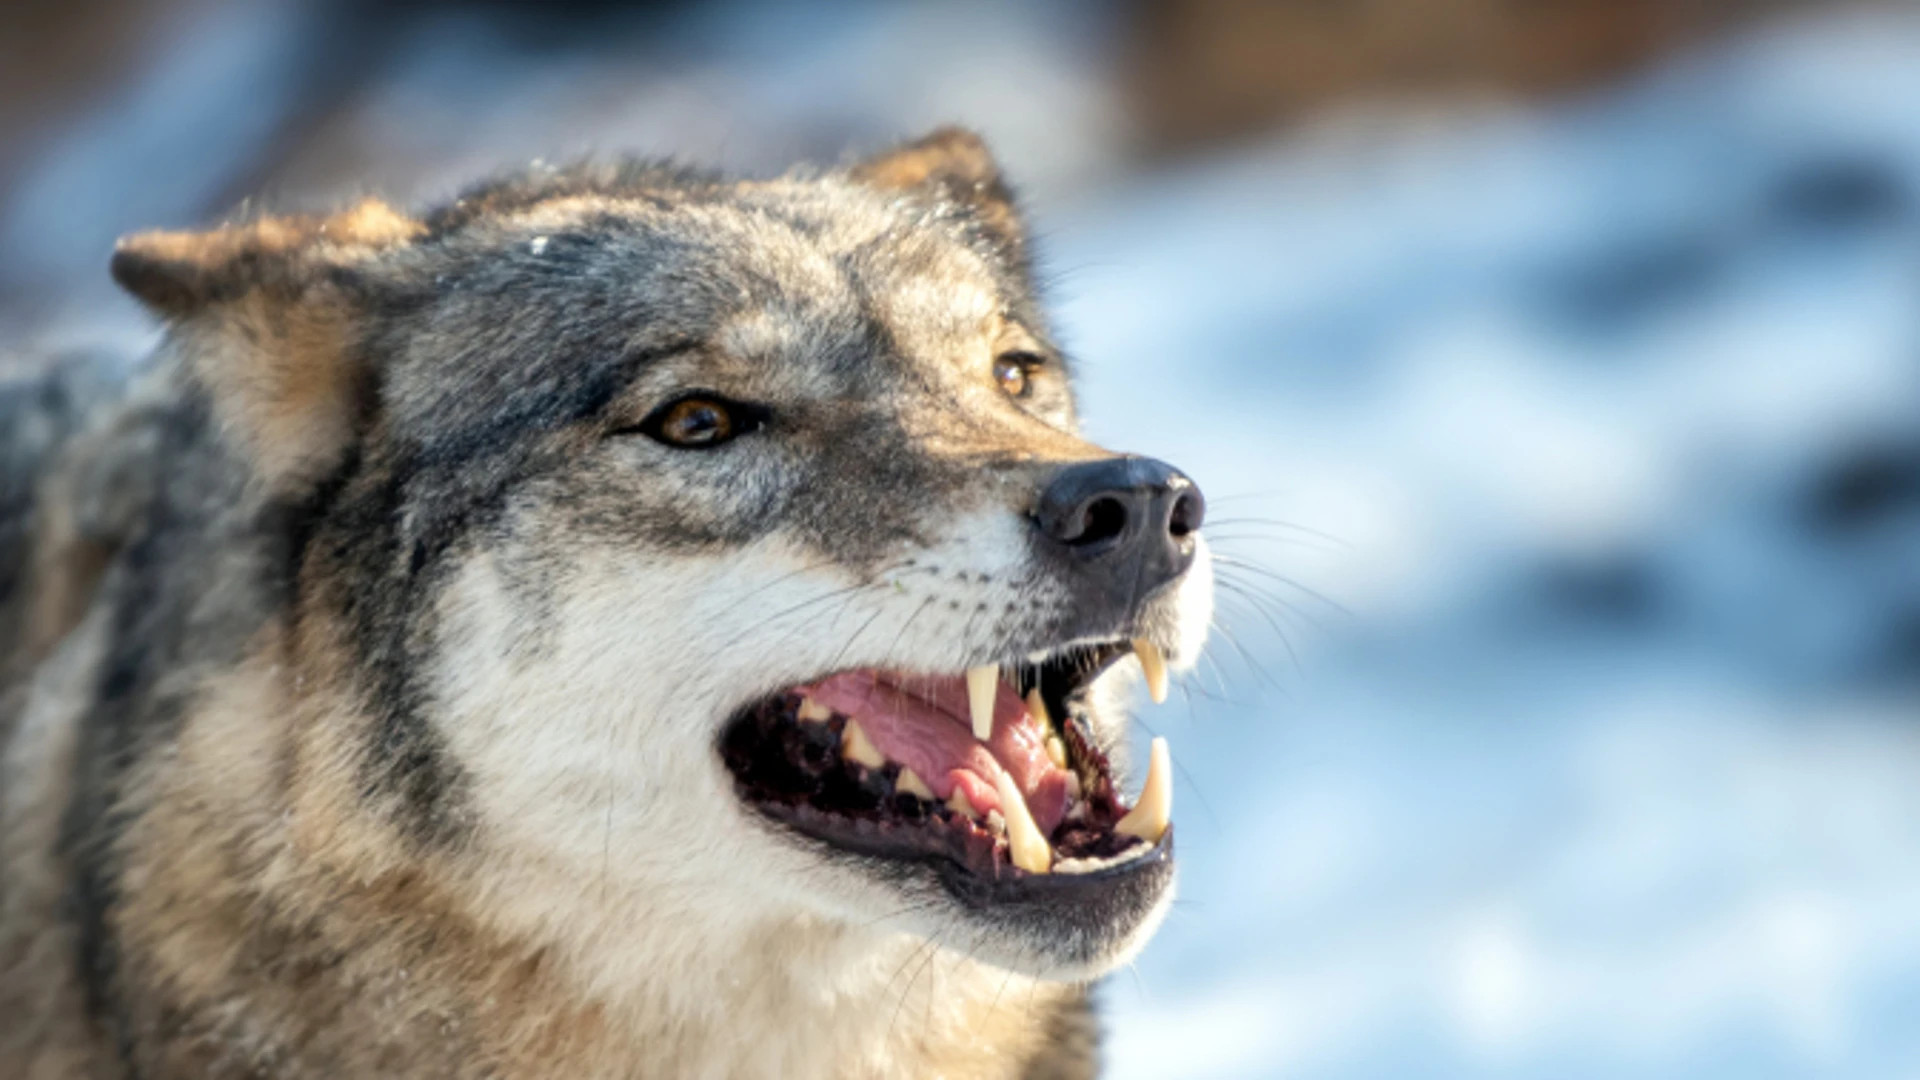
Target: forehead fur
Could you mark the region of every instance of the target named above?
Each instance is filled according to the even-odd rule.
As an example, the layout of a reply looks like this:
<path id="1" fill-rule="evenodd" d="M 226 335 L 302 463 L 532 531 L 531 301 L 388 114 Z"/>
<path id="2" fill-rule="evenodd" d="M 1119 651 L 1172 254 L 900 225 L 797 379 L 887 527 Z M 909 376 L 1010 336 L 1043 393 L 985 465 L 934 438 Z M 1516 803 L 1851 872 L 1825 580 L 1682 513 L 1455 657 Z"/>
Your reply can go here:
<path id="1" fill-rule="evenodd" d="M 1042 333 L 1025 263 L 978 224 L 975 211 L 937 190 L 876 187 L 847 172 L 728 183 L 703 173 L 628 164 L 544 170 L 481 187 L 426 218 L 423 240 L 388 254 L 369 275 L 389 297 L 381 353 L 391 359 L 389 406 L 445 422 L 498 410 L 522 393 L 560 414 L 593 409 L 630 381 L 648 357 L 701 344 L 745 360 L 806 361 L 822 374 L 925 362 L 939 353 L 951 362 L 970 339 L 983 339 L 1003 316 Z M 464 374 L 456 383 L 444 377 L 450 363 Z"/>
<path id="2" fill-rule="evenodd" d="M 633 285 L 666 284 L 686 289 L 686 300 L 720 308 L 795 299 L 852 301 L 893 287 L 949 285 L 1000 297 L 999 303 L 1025 306 L 1031 281 L 1016 254 L 976 227 L 976 211 L 930 191 L 901 192 L 873 187 L 846 174 L 792 176 L 770 181 L 686 181 L 680 173 L 589 166 L 482 189 L 428 218 L 425 241 L 401 255 L 401 261 L 469 263 L 478 256 L 499 272 L 623 271 Z"/>

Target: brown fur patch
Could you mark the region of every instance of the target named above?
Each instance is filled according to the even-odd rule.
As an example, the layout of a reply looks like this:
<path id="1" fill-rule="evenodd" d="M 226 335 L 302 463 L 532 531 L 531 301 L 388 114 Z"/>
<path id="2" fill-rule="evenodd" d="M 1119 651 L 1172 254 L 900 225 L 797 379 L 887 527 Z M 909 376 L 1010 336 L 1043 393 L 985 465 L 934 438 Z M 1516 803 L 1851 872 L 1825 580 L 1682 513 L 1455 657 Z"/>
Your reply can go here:
<path id="1" fill-rule="evenodd" d="M 116 279 L 158 313 L 176 321 L 195 374 L 211 392 L 222 423 L 272 485 L 310 479 L 335 465 L 350 436 L 360 371 L 353 353 L 354 304 L 331 274 L 418 238 L 425 227 L 378 200 L 371 199 L 328 217 L 270 217 L 204 232 L 149 232 L 125 238 L 118 244 L 111 267 Z"/>
<path id="2" fill-rule="evenodd" d="M 988 230 L 1018 248 L 1025 236 L 1010 191 L 990 150 L 977 134 L 960 128 L 945 127 L 860 163 L 852 171 L 853 178 L 882 189 L 904 191 L 931 190 L 973 210 Z"/>
<path id="3" fill-rule="evenodd" d="M 96 587 L 114 552 L 112 545 L 86 534 L 78 522 L 68 490 L 56 488 L 45 497 L 37 525 L 29 587 L 31 595 L 27 630 L 18 656 L 11 658 L 18 672 L 30 671 L 78 624 L 91 602 Z"/>
<path id="4" fill-rule="evenodd" d="M 352 352 L 352 314 L 349 302 L 330 288 L 319 287 L 292 303 L 264 293 L 249 294 L 200 319 L 185 335 L 196 342 L 191 351 L 193 371 L 211 393 L 217 415 L 245 454 L 256 462 L 259 473 L 275 484 L 309 479 L 327 471 L 344 451 L 352 431 L 360 371 Z"/>
<path id="5" fill-rule="evenodd" d="M 0 1075 L 28 1080 L 88 1080 L 115 1076 L 107 1048 L 88 1018 L 81 989 L 69 966 L 76 949 L 73 927 L 62 915 L 68 885 L 66 869 L 56 853 L 61 819 L 72 796 L 71 778 L 77 746 L 77 714 L 84 710 L 106 640 L 106 619 L 98 616 L 78 630 L 40 672 L 41 678 L 11 701 L 0 697 L 0 707 L 18 707 L 22 713 L 0 760 L 0 926 L 0 1044 Z"/>

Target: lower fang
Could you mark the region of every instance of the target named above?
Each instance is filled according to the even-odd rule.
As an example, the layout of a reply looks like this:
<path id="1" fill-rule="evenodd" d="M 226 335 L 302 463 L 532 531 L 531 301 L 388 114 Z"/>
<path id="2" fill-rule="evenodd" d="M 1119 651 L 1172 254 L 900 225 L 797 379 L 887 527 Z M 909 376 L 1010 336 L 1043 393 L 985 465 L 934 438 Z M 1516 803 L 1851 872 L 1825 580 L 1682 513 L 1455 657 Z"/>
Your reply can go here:
<path id="1" fill-rule="evenodd" d="M 1136 837 L 1156 844 L 1166 830 L 1170 821 L 1172 786 L 1170 756 L 1165 738 L 1155 737 L 1151 745 L 1148 773 L 1140 796 L 1134 807 L 1114 827 L 1116 832 Z"/>
<path id="2" fill-rule="evenodd" d="M 797 712 L 797 717 L 800 721 L 817 723 L 829 720 L 832 715 L 831 710 L 824 705 L 810 697 L 803 697 Z"/>

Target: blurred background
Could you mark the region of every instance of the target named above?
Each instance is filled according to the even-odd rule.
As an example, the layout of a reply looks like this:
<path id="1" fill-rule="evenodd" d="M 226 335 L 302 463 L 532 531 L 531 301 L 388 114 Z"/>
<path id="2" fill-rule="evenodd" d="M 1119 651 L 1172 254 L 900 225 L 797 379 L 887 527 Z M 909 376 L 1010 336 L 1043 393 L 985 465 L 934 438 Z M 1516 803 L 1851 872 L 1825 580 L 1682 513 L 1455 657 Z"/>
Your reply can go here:
<path id="1" fill-rule="evenodd" d="M 834 161 L 950 120 L 984 131 L 1024 191 L 1094 436 L 1179 463 L 1207 488 L 1225 591 L 1211 655 L 1141 727 L 1170 737 L 1179 766 L 1183 900 L 1147 954 L 1104 986 L 1115 1078 L 1920 1078 L 1920 9 L 1824 0 L 1173 0 L 934 3 L 297 2 L 65 0 L 0 6 L 0 343 L 135 356 L 153 332 L 103 270 L 113 237 L 140 227 L 205 225 L 250 199 L 299 210 L 369 191 L 426 201 L 505 164 L 618 151 L 663 154 L 765 174 L 801 158 Z"/>

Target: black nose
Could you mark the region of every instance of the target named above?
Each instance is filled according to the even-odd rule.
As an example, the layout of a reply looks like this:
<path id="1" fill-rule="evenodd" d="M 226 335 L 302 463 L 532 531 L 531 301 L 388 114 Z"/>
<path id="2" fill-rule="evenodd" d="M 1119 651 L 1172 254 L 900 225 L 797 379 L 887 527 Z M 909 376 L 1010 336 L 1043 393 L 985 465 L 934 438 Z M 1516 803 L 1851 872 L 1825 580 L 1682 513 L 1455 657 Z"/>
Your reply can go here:
<path id="1" fill-rule="evenodd" d="M 1041 532 L 1093 576 L 1111 594 L 1130 605 L 1181 575 L 1191 564 L 1205 506 L 1201 491 L 1188 477 L 1166 463 L 1149 458 L 1128 456 L 1066 466 L 1053 476 L 1041 493 L 1034 517 Z"/>

